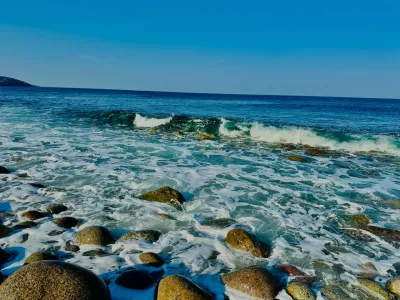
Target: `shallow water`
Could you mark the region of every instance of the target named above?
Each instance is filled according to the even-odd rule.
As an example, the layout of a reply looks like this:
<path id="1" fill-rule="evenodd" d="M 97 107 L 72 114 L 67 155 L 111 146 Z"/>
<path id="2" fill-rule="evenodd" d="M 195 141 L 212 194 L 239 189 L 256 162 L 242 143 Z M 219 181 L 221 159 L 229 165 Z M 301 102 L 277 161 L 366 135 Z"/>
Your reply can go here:
<path id="1" fill-rule="evenodd" d="M 364 213 L 370 217 L 373 225 L 400 230 L 400 100 L 368 99 L 200 95 L 61 89 L 21 89 L 0 89 L 0 164 L 14 171 L 11 175 L 0 175 L 0 210 L 21 213 L 29 208 L 40 209 L 53 202 L 64 204 L 72 208 L 63 214 L 80 218 L 83 223 L 78 229 L 66 231 L 59 236 L 47 236 L 50 231 L 60 229 L 47 219 L 41 220 L 39 229 L 27 229 L 0 240 L 0 244 L 18 253 L 15 259 L 2 266 L 3 274 L 11 274 L 29 254 L 40 249 L 55 249 L 73 238 L 77 230 L 93 224 L 107 226 L 116 238 L 128 230 L 155 229 L 164 233 L 158 243 L 131 242 L 102 248 L 111 255 L 93 258 L 80 255 L 86 249 L 100 248 L 86 246 L 72 258 L 62 251 L 57 252 L 64 260 L 81 265 L 110 280 L 113 299 L 129 299 L 133 293 L 114 284 L 115 272 L 128 266 L 147 268 L 139 263 L 137 250 L 158 252 L 169 262 L 162 267 L 166 274 L 179 273 L 189 276 L 222 299 L 223 288 L 214 275 L 248 265 L 294 264 L 310 275 L 316 275 L 323 283 L 341 279 L 351 284 L 365 269 L 366 263 L 372 263 L 384 281 L 396 272 L 393 264 L 400 262 L 400 254 L 395 245 L 376 238 L 376 242 L 365 242 L 353 239 L 343 233 L 347 214 Z M 227 232 L 236 226 L 252 232 L 261 240 L 272 244 L 272 254 L 268 259 L 253 258 L 230 248 L 223 242 Z M 182 212 L 165 205 L 146 202 L 134 197 L 166 185 L 182 191 L 187 201 Z M 202 220 L 232 217 L 238 224 L 226 229 L 213 229 L 199 224 Z M 331 150 L 330 155 L 313 156 L 303 150 L 306 145 Z M 214 140 L 198 140 L 195 135 L 200 132 L 207 132 L 215 136 Z M 287 155 L 300 155 L 306 162 L 288 160 Z M 31 182 L 45 183 L 46 189 L 32 188 Z M 165 220 L 158 213 L 170 214 L 175 220 Z M 138 296 L 152 298 L 152 290 Z M 17 216 L 4 224 L 16 222 Z M 284 290 L 279 298 L 286 298 Z M 318 292 L 320 283 L 313 287 Z"/>

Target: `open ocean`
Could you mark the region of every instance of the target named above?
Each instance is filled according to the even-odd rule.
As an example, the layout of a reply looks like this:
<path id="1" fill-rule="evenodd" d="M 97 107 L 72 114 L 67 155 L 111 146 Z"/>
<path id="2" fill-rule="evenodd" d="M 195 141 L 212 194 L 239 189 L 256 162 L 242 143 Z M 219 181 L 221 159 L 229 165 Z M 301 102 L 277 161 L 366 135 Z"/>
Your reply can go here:
<path id="1" fill-rule="evenodd" d="M 155 289 L 134 292 L 116 285 L 114 280 L 119 269 L 129 266 L 147 269 L 138 259 L 140 251 L 152 251 L 160 254 L 167 262 L 160 268 L 149 269 L 171 274 L 184 274 L 215 295 L 217 299 L 223 299 L 223 288 L 219 282 L 219 275 L 244 266 L 290 264 L 315 277 L 313 289 L 321 300 L 320 288 L 325 284 L 339 284 L 351 291 L 350 285 L 369 272 L 374 272 L 383 283 L 400 272 L 400 240 L 386 238 L 365 230 L 358 231 L 350 220 L 356 214 L 368 215 L 371 225 L 400 231 L 400 100 L 320 97 L 260 96 L 174 93 L 51 88 L 0 88 L 0 165 L 11 170 L 11 174 L 0 175 L 0 212 L 15 212 L 14 217 L 3 220 L 5 225 L 11 225 L 22 219 L 21 213 L 29 209 L 41 210 L 51 203 L 62 203 L 71 209 L 64 214 L 81 220 L 80 226 L 52 236 L 47 234 L 59 228 L 47 218 L 38 221 L 39 227 L 22 230 L 0 240 L 0 246 L 13 250 L 16 256 L 1 267 L 3 274 L 9 275 L 22 265 L 26 257 L 38 250 L 55 250 L 61 259 L 90 269 L 108 282 L 113 299 L 151 299 Z M 82 246 L 80 252 L 71 254 L 63 250 L 67 241 L 73 241 L 78 230 L 90 225 L 106 226 L 116 239 L 129 230 L 153 229 L 163 233 L 155 244 L 138 241 L 101 247 L 106 255 L 92 257 L 81 255 L 84 251 L 100 248 L 95 246 Z M 257 258 L 233 249 L 224 242 L 227 232 L 235 227 L 245 229 L 273 248 L 269 258 Z M 137 195 L 168 185 L 182 192 L 186 199 L 182 212 L 168 205 L 140 200 Z M 201 223 L 221 218 L 233 219 L 229 228 L 215 228 Z M 283 289 L 277 299 L 291 299 Z M 211 140 L 200 140 L 198 134 L 208 133 Z M 46 188 L 31 187 L 32 182 L 44 184 Z M 321 153 L 310 153 L 309 147 L 320 149 Z M 230 299 L 243 299 L 233 293 Z M 172 218 L 166 219 L 161 214 L 167 214 Z"/>

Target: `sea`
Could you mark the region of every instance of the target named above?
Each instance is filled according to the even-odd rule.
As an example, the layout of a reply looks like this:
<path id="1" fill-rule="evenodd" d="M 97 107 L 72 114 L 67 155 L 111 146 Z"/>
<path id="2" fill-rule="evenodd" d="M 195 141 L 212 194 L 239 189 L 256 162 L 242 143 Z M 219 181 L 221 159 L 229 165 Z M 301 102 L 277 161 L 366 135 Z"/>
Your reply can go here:
<path id="1" fill-rule="evenodd" d="M 362 214 L 370 219 L 371 225 L 400 231 L 400 99 L 394 99 L 204 94 L 57 88 L 0 88 L 0 165 L 10 169 L 11 174 L 0 175 L 0 212 L 15 213 L 14 217 L 3 221 L 8 226 L 22 219 L 20 214 L 28 209 L 43 210 L 49 203 L 62 203 L 70 208 L 65 214 L 81 220 L 80 226 L 49 237 L 49 232 L 60 229 L 47 218 L 40 220 L 38 227 L 23 230 L 0 240 L 0 245 L 15 254 L 12 260 L 1 266 L 2 274 L 9 275 L 22 266 L 25 258 L 37 250 L 56 251 L 60 259 L 90 269 L 108 282 L 113 299 L 152 299 L 154 290 L 134 291 L 115 285 L 115 276 L 126 267 L 149 268 L 139 262 L 139 253 L 151 251 L 160 254 L 167 262 L 161 267 L 153 270 L 163 275 L 183 274 L 215 295 L 217 299 L 223 299 L 224 288 L 218 279 L 221 274 L 246 266 L 258 265 L 270 268 L 280 264 L 294 265 L 315 279 L 313 288 L 319 299 L 323 299 L 320 292 L 321 286 L 335 282 L 350 286 L 367 273 L 383 283 L 400 272 L 400 245 L 366 232 L 370 239 L 363 239 L 347 233 L 351 216 Z M 129 230 L 153 229 L 163 233 L 158 242 L 150 243 L 139 241 L 102 247 L 104 255 L 92 257 L 81 255 L 84 251 L 100 248 L 95 246 L 82 246 L 80 252 L 71 254 L 63 250 L 66 243 L 74 240 L 75 233 L 88 225 L 101 225 L 107 227 L 116 239 Z M 234 227 L 245 229 L 273 249 L 269 258 L 257 258 L 232 248 L 225 241 L 226 233 Z M 139 200 L 137 195 L 168 185 L 180 191 L 186 199 L 182 211 L 164 204 Z M 206 221 L 231 218 L 231 227 L 219 228 L 202 225 Z M 291 299 L 283 289 L 277 299 Z M 46 185 L 40 189 L 30 186 L 32 182 Z M 243 295 L 237 296 L 232 292 L 231 299 L 243 299 Z"/>

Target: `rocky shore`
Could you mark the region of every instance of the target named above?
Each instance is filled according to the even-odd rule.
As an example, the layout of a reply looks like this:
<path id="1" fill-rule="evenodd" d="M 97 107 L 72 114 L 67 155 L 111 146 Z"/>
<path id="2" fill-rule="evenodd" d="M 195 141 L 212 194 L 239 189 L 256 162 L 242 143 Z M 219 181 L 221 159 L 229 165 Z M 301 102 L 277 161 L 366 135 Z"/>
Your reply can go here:
<path id="1" fill-rule="evenodd" d="M 118 231 L 98 225 L 85 225 L 86 220 L 70 217 L 71 209 L 64 204 L 52 203 L 44 206 L 42 210 L 27 210 L 22 212 L 4 211 L 0 214 L 1 223 L 0 228 L 0 263 L 3 267 L 18 259 L 19 254 L 15 247 L 9 247 L 3 240 L 30 229 L 30 234 L 21 235 L 20 244 L 33 237 L 36 228 L 50 222 L 57 228 L 49 232 L 48 236 L 55 237 L 68 230 L 71 239 L 65 240 L 63 247 L 53 247 L 51 242 L 41 251 L 37 251 L 28 256 L 18 270 L 7 270 L 8 276 L 1 274 L 0 299 L 11 300 L 19 299 L 36 300 L 42 299 L 99 300 L 120 299 L 112 295 L 120 287 L 127 290 L 143 291 L 151 299 L 165 300 L 170 299 L 185 300 L 228 299 L 230 292 L 243 297 L 258 299 L 276 299 L 285 295 L 297 300 L 328 299 L 397 299 L 400 295 L 400 276 L 379 274 L 372 264 L 367 266 L 365 274 L 357 274 L 358 281 L 349 283 L 342 280 L 327 281 L 315 274 L 310 274 L 296 266 L 285 264 L 281 261 L 268 262 L 268 258 L 274 250 L 274 240 L 269 243 L 261 240 L 251 232 L 240 228 L 240 224 L 234 220 L 226 218 L 207 220 L 200 225 L 209 228 L 223 228 L 227 230 L 223 243 L 239 256 L 260 258 L 261 263 L 212 275 L 213 284 L 219 288 L 214 289 L 189 273 L 185 275 L 166 267 L 171 261 L 171 257 L 165 252 L 161 253 L 137 251 L 139 264 L 132 266 L 122 264 L 117 271 L 106 274 L 95 274 L 89 270 L 64 261 L 79 254 L 94 259 L 109 256 L 117 253 L 133 242 L 140 242 L 145 245 L 157 243 L 165 233 L 151 229 L 128 231 Z M 349 215 L 344 226 L 338 229 L 355 240 L 368 243 L 377 239 L 381 239 L 398 249 L 400 245 L 400 231 L 370 225 L 370 218 L 362 214 Z M 183 194 L 167 185 L 158 189 L 136 196 L 141 201 L 164 203 L 178 210 L 184 210 L 186 200 Z M 0 167 L 0 172 L 4 177 L 13 172 L 4 167 Z M 39 183 L 30 183 L 34 189 L 45 189 L 46 185 Z M 167 214 L 160 214 L 160 218 L 167 220 L 173 218 Z M 310 150 L 313 155 L 326 155 L 327 153 Z M 213 257 L 218 257 L 219 253 L 214 253 Z"/>

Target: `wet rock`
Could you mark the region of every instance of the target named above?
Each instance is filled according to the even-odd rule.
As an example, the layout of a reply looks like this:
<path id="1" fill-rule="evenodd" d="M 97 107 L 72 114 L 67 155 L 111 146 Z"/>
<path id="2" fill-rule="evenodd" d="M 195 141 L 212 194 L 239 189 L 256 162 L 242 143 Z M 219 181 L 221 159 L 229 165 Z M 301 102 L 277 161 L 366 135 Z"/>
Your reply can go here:
<path id="1" fill-rule="evenodd" d="M 244 230 L 240 229 L 234 229 L 229 231 L 225 240 L 230 246 L 258 257 L 264 257 L 262 258 L 268 257 L 270 250 L 268 246 L 263 244 L 257 240 L 254 236 Z"/>
<path id="2" fill-rule="evenodd" d="M 50 252 L 40 251 L 38 251 L 33 253 L 25 260 L 24 265 L 33 263 L 38 261 L 49 260 L 58 260 L 58 257 L 54 254 Z"/>
<path id="3" fill-rule="evenodd" d="M 36 225 L 38 224 L 32 221 L 22 221 L 24 222 L 20 222 L 13 226 L 13 230 L 17 230 L 30 228 L 38 226 Z"/>
<path id="4" fill-rule="evenodd" d="M 255 298 L 266 299 L 274 299 L 279 291 L 279 282 L 269 270 L 263 268 L 257 267 L 247 267 L 242 269 L 232 272 L 226 274 L 221 277 L 222 282 L 227 286 L 231 288 L 239 291 L 247 295 Z"/>
<path id="5" fill-rule="evenodd" d="M 76 236 L 76 238 L 77 242 L 81 244 L 98 245 L 107 245 L 113 243 L 114 241 L 109 231 L 105 227 L 99 226 L 90 226 L 80 230 Z"/>
<path id="6" fill-rule="evenodd" d="M 353 227 L 362 228 L 363 228 L 369 224 L 370 222 L 370 221 L 369 217 L 363 214 L 356 214 L 348 216 L 347 216 L 346 220 L 349 225 Z"/>
<path id="7" fill-rule="evenodd" d="M 153 277 L 151 276 L 149 272 L 142 270 L 129 270 L 124 272 L 117 277 L 115 281 L 116 284 L 123 286 L 130 289 L 146 289 L 153 285 L 154 283 Z"/>
<path id="8" fill-rule="evenodd" d="M 41 188 L 45 188 L 45 185 L 44 185 L 40 183 L 29 183 L 29 185 L 31 185 L 33 187 L 40 189 Z"/>
<path id="9" fill-rule="evenodd" d="M 0 214 L 0 219 L 8 219 L 14 217 L 14 214 L 7 212 L 3 212 L 1 213 Z"/>
<path id="10" fill-rule="evenodd" d="M 185 199 L 183 195 L 178 191 L 172 188 L 166 186 L 161 188 L 154 191 L 148 192 L 141 195 L 138 198 L 143 200 L 150 201 L 165 203 L 170 205 L 174 207 L 179 210 L 180 210 L 182 209 L 181 205 L 185 202 Z"/>
<path id="11" fill-rule="evenodd" d="M 282 264 L 278 265 L 278 267 L 281 271 L 289 275 L 296 276 L 305 276 L 306 274 L 295 266 L 286 264 Z"/>
<path id="12" fill-rule="evenodd" d="M 367 242 L 372 242 L 376 241 L 376 239 L 368 234 L 363 230 L 360 229 L 346 228 L 342 230 L 346 235 L 354 239 Z"/>
<path id="13" fill-rule="evenodd" d="M 35 220 L 43 218 L 47 216 L 47 214 L 39 211 L 31 210 L 33 211 L 28 211 L 23 213 L 22 216 L 23 217 L 31 220 Z"/>
<path id="14" fill-rule="evenodd" d="M 4 276 L 0 271 L 0 285 L 4 282 L 5 278 Z"/>
<path id="15" fill-rule="evenodd" d="M 65 231 L 61 230 L 53 230 L 47 234 L 49 235 L 47 236 L 56 236 L 61 234 Z"/>
<path id="16" fill-rule="evenodd" d="M 288 159 L 292 161 L 301 162 L 306 162 L 306 159 L 300 156 L 294 155 L 288 155 L 287 158 Z"/>
<path id="17" fill-rule="evenodd" d="M 210 134 L 205 132 L 201 132 L 196 135 L 196 137 L 200 140 L 213 140 L 217 137 L 213 134 Z"/>
<path id="18" fill-rule="evenodd" d="M 170 220 L 175 220 L 175 218 L 167 214 L 161 213 L 159 213 L 155 215 L 157 215 L 157 216 L 163 219 Z"/>
<path id="19" fill-rule="evenodd" d="M 368 231 L 388 242 L 400 242 L 400 231 L 399 231 L 392 229 L 383 228 L 371 225 L 364 228 Z"/>
<path id="20" fill-rule="evenodd" d="M 10 172 L 8 169 L 2 166 L 0 166 L 0 174 L 9 174 Z"/>
<path id="21" fill-rule="evenodd" d="M 79 222 L 76 218 L 70 217 L 62 217 L 60 218 L 54 219 L 54 221 L 53 221 L 57 226 L 69 229 L 78 225 L 79 223 Z"/>
<path id="22" fill-rule="evenodd" d="M 363 290 L 373 295 L 375 294 L 379 295 L 382 299 L 386 299 L 390 300 L 393 299 L 393 298 L 388 291 L 387 291 L 379 284 L 372 280 L 366 279 L 360 279 L 359 282 L 360 285 Z"/>
<path id="23" fill-rule="evenodd" d="M 68 210 L 68 207 L 64 206 L 66 205 L 58 204 L 52 204 L 48 206 L 47 205 L 46 210 L 47 212 L 53 214 L 58 214 L 60 213 Z"/>
<path id="24" fill-rule="evenodd" d="M 310 148 L 306 148 L 305 151 L 307 154 L 312 155 L 318 156 L 318 155 L 322 156 L 330 154 L 328 151 L 316 148 L 314 148 L 308 147 Z"/>
<path id="25" fill-rule="evenodd" d="M 164 262 L 162 258 L 158 255 L 155 253 L 151 252 L 147 252 L 139 255 L 139 259 L 140 259 L 142 263 L 152 266 L 157 267 L 161 266 Z"/>
<path id="26" fill-rule="evenodd" d="M 80 249 L 81 248 L 77 245 L 75 245 L 68 243 L 65 247 L 64 249 L 67 251 L 74 252 L 78 252 Z"/>
<path id="27" fill-rule="evenodd" d="M 9 254 L 4 250 L 0 248 L 0 265 L 5 263 L 8 259 L 9 258 Z"/>
<path id="28" fill-rule="evenodd" d="M 203 226 L 212 227 L 212 228 L 221 229 L 229 227 L 237 223 L 233 219 L 227 218 L 218 218 L 220 219 L 207 220 L 199 223 Z"/>
<path id="29" fill-rule="evenodd" d="M 29 237 L 29 233 L 25 233 L 21 235 L 21 243 L 25 243 L 28 239 Z"/>
<path id="30" fill-rule="evenodd" d="M 0 299 L 5 300 L 27 299 L 32 300 L 43 300 L 47 299 L 56 300 L 112 300 L 107 286 L 100 278 L 90 271 L 69 263 L 53 261 L 41 261 L 24 266 L 15 272 L 0 285 Z"/>
<path id="31" fill-rule="evenodd" d="M 7 226 L 3 225 L 0 225 L 0 238 L 2 238 L 6 236 L 12 232 L 12 229 Z"/>
<path id="32" fill-rule="evenodd" d="M 212 300 L 213 298 L 212 296 L 190 280 L 182 276 L 178 275 L 169 275 L 161 280 L 158 285 L 157 292 L 157 300 L 168 300 L 172 299 L 177 300 Z"/>
<path id="33" fill-rule="evenodd" d="M 340 286 L 336 285 L 328 285 L 321 289 L 321 292 L 324 297 L 329 300 L 334 300 L 351 299 L 350 297 Z"/>
<path id="34" fill-rule="evenodd" d="M 94 250 L 90 250 L 83 253 L 81 254 L 84 256 L 88 256 L 92 257 L 97 256 L 104 256 L 108 254 L 101 249 L 96 249 Z"/>
<path id="35" fill-rule="evenodd" d="M 387 289 L 393 293 L 394 294 L 400 296 L 400 277 L 393 277 L 387 284 Z"/>
<path id="36" fill-rule="evenodd" d="M 287 285 L 286 290 L 289 295 L 295 300 L 312 300 L 316 299 L 316 298 L 311 289 L 305 284 L 297 282 L 292 282 Z"/>
<path id="37" fill-rule="evenodd" d="M 136 240 L 144 241 L 149 242 L 153 242 L 151 243 L 158 241 L 158 240 L 161 235 L 161 233 L 157 231 L 153 230 L 138 230 L 140 231 L 135 231 L 129 232 L 123 235 L 118 241 L 120 242 Z"/>

